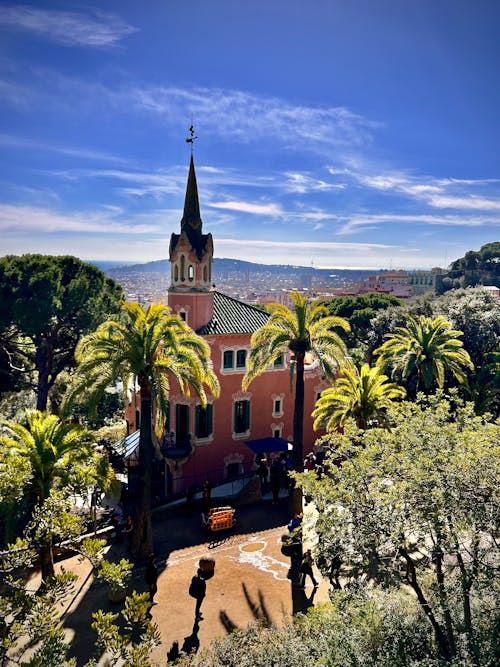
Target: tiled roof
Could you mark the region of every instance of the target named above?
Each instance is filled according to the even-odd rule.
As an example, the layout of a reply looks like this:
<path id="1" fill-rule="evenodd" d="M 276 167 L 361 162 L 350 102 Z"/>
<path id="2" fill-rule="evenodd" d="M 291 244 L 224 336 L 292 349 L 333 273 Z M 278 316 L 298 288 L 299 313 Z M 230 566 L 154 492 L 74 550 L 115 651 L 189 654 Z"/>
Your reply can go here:
<path id="1" fill-rule="evenodd" d="M 214 294 L 214 316 L 209 322 L 198 330 L 197 333 L 203 335 L 252 333 L 267 323 L 269 315 L 256 307 L 246 304 L 238 300 L 216 291 Z"/>

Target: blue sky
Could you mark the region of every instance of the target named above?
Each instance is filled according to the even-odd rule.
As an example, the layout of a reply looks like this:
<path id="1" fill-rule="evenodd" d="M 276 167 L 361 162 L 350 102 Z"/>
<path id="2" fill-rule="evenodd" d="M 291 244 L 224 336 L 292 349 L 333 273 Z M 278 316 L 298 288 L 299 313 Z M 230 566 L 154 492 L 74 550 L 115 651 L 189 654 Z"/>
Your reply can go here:
<path id="1" fill-rule="evenodd" d="M 321 267 L 402 268 L 441 266 L 500 237 L 500 3 L 496 0 L 146 0 L 49 1 L 0 5 L 0 254 L 73 254 L 87 260 L 146 261 L 167 258 L 170 233 L 180 228 L 189 156 L 187 130 L 193 118 L 197 134 L 195 157 L 204 230 L 214 235 L 215 255 L 268 263 L 289 263 Z"/>

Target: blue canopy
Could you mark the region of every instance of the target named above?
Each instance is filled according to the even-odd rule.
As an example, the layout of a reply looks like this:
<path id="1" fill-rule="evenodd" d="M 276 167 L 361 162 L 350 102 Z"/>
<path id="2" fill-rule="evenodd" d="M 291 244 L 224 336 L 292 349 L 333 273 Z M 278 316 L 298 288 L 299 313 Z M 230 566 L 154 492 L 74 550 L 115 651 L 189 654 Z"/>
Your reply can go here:
<path id="1" fill-rule="evenodd" d="M 244 442 L 245 444 L 251 448 L 254 453 L 261 453 L 281 451 L 287 451 L 292 448 L 292 445 L 286 440 L 280 437 L 267 437 Z"/>

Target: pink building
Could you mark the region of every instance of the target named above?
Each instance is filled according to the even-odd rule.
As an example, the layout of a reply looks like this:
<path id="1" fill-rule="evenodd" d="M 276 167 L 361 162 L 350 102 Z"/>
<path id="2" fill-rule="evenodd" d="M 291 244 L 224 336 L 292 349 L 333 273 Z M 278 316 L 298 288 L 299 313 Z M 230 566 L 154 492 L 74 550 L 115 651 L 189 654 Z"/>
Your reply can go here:
<path id="1" fill-rule="evenodd" d="M 157 495 L 168 495 L 179 492 L 193 483 L 200 484 L 208 477 L 213 484 L 231 478 L 251 470 L 255 455 L 246 441 L 267 438 L 280 438 L 291 442 L 293 430 L 294 393 L 290 386 L 289 354 L 255 380 L 245 393 L 241 388 L 252 333 L 266 323 L 268 315 L 261 310 L 217 291 L 212 283 L 213 235 L 203 233 L 194 163 L 191 157 L 184 209 L 179 234 L 172 234 L 170 242 L 171 282 L 168 292 L 168 304 L 172 311 L 184 319 L 192 329 L 204 337 L 210 346 L 213 367 L 219 379 L 221 390 L 219 399 L 209 398 L 207 409 L 202 409 L 197 398 L 183 395 L 172 386 L 170 397 L 170 414 L 165 429 L 162 452 L 166 460 L 159 463 L 159 478 L 164 480 L 164 489 L 158 488 Z M 319 393 L 328 386 L 317 363 L 311 363 L 305 374 L 304 454 L 311 451 L 318 434 L 313 432 L 311 414 Z M 129 422 L 136 418 L 129 412 Z M 126 440 L 133 440 L 134 434 Z"/>

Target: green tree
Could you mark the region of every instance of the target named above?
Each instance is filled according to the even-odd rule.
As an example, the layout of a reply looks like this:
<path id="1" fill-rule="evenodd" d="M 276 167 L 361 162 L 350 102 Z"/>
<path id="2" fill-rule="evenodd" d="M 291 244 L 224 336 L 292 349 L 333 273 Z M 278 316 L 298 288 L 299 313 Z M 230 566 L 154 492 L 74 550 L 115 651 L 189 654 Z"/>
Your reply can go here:
<path id="1" fill-rule="evenodd" d="M 435 315 L 443 315 L 454 327 L 463 333 L 462 340 L 465 349 L 469 354 L 474 365 L 474 372 L 469 372 L 467 382 L 464 386 L 463 395 L 474 402 L 478 415 L 488 411 L 497 416 L 500 412 L 500 381 L 499 372 L 500 342 L 500 301 L 481 287 L 469 287 L 448 292 L 434 301 L 432 307 Z"/>
<path id="2" fill-rule="evenodd" d="M 268 322 L 253 334 L 251 340 L 251 348 L 247 362 L 248 369 L 243 379 L 242 385 L 245 390 L 255 378 L 263 373 L 278 358 L 289 350 L 292 351 L 294 368 L 296 374 L 293 431 L 293 468 L 297 471 L 303 470 L 303 431 L 304 409 L 304 365 L 306 353 L 310 353 L 321 365 L 327 377 L 333 378 L 338 368 L 344 364 L 346 355 L 345 345 L 335 329 L 341 329 L 345 332 L 349 332 L 349 325 L 343 318 L 330 316 L 324 303 L 320 300 L 309 303 L 307 298 L 294 291 L 291 296 L 293 303 L 293 311 L 281 304 L 272 304 L 268 306 L 269 318 Z M 301 512 L 301 496 L 299 490 L 294 499 L 294 508 Z"/>
<path id="3" fill-rule="evenodd" d="M 495 662 L 482 653 L 486 635 L 493 637 L 499 585 L 495 572 L 499 561 L 497 534 L 499 516 L 500 426 L 475 416 L 470 405 L 464 407 L 435 395 L 421 403 L 394 404 L 387 410 L 393 428 L 361 431 L 350 428 L 344 434 L 332 433 L 329 437 L 337 463 L 326 463 L 326 473 L 320 481 L 313 475 L 302 475 L 303 490 L 311 496 L 318 510 L 316 529 L 320 537 L 318 560 L 327 563 L 340 554 L 342 561 L 341 580 L 363 587 L 370 581 L 387 587 L 404 585 L 410 588 L 432 628 L 440 656 L 447 662 L 457 659 L 457 664 L 486 665 Z"/>
<path id="4" fill-rule="evenodd" d="M 67 604 L 69 596 L 74 596 L 74 584 L 78 579 L 77 575 L 63 568 L 46 582 L 44 587 L 34 596 L 22 575 L 32 569 L 36 561 L 38 546 L 48 532 L 67 543 L 72 555 L 77 553 L 92 566 L 92 574 L 101 580 L 118 586 L 126 580 L 133 565 L 123 559 L 118 563 L 107 562 L 103 557 L 105 541 L 82 536 L 84 525 L 81 518 L 72 512 L 72 502 L 56 491 L 37 510 L 21 537 L 0 552 L 0 575 L 2 583 L 0 594 L 0 664 L 52 667 L 76 667 L 77 659 L 68 657 L 71 645 L 63 626 L 61 613 Z M 96 611 L 93 615 L 98 647 L 104 646 L 113 657 L 113 664 L 125 664 L 136 667 L 149 666 L 148 655 L 159 642 L 159 633 L 149 614 L 148 593 L 140 595 L 132 591 L 131 597 L 126 598 L 120 628 L 114 629 L 113 622 L 115 615 Z M 81 667 L 96 667 L 100 656 L 95 657 Z M 93 653 L 89 646 L 88 657 Z"/>
<path id="5" fill-rule="evenodd" d="M 69 423 L 63 423 L 57 416 L 37 411 L 33 411 L 27 415 L 26 425 L 4 421 L 0 422 L 5 434 L 0 435 L 0 498 L 4 496 L 12 498 L 14 493 L 13 482 L 19 489 L 23 487 L 29 489 L 36 499 L 36 507 L 41 508 L 55 488 L 76 491 L 83 491 L 100 483 L 111 484 L 113 476 L 109 466 L 96 451 L 88 433 L 80 426 Z M 41 541 L 39 550 L 42 578 L 44 582 L 55 574 L 52 547 L 53 534 L 48 530 L 45 539 Z M 23 477 L 18 477 L 21 470 Z"/>
<path id="6" fill-rule="evenodd" d="M 459 382 L 464 382 L 466 378 L 465 368 L 473 369 L 473 365 L 467 352 L 463 348 L 463 343 L 458 339 L 461 335 L 461 331 L 453 330 L 449 322 L 442 315 L 435 318 L 421 316 L 417 319 L 408 315 L 406 327 L 397 327 L 395 333 L 386 335 L 387 341 L 373 353 L 378 357 L 377 365 L 383 368 L 391 368 L 393 376 L 399 372 L 404 381 L 416 375 L 417 389 L 423 389 L 428 393 L 434 384 L 441 388 L 445 385 L 445 374 L 449 373 Z"/>
<path id="7" fill-rule="evenodd" d="M 125 390 L 139 388 L 141 408 L 141 418 L 139 452 L 139 483 L 137 491 L 136 515 L 132 535 L 132 552 L 138 556 L 147 556 L 153 549 L 151 518 L 151 461 L 154 454 L 152 435 L 152 418 L 154 406 L 157 425 L 163 425 L 167 414 L 171 379 L 175 380 L 181 392 L 188 395 L 192 389 L 198 397 L 202 405 L 206 405 L 206 387 L 217 397 L 219 392 L 219 383 L 211 366 L 209 346 L 202 338 L 194 333 L 180 317 L 171 314 L 167 306 L 153 305 L 144 310 L 139 304 L 124 302 L 122 306 L 123 317 L 106 321 L 95 331 L 82 338 L 76 350 L 77 367 L 72 385 L 65 400 L 63 411 L 68 411 L 73 403 L 80 398 L 87 396 L 91 411 L 95 409 L 106 388 L 122 380 Z"/>
<path id="8" fill-rule="evenodd" d="M 348 321 L 351 329 L 350 333 L 347 337 L 346 342 L 350 348 L 360 342 L 363 346 L 367 345 L 367 338 L 371 328 L 371 321 L 379 312 L 391 307 L 401 306 L 403 302 L 399 299 L 391 295 L 378 293 L 370 293 L 362 295 L 354 296 L 338 297 L 328 302 L 327 305 L 330 315 L 342 317 Z"/>
<path id="9" fill-rule="evenodd" d="M 388 382 L 388 377 L 384 375 L 379 367 L 370 368 L 368 364 L 363 364 L 360 371 L 355 366 L 343 368 L 341 376 L 335 379 L 333 387 L 324 390 L 317 402 L 312 415 L 315 419 L 313 428 L 317 429 L 324 424 L 329 432 L 345 425 L 347 420 L 354 419 L 359 428 L 366 429 L 372 419 L 384 425 L 387 408 L 392 400 L 404 398 L 406 394 L 405 389 L 393 383 Z"/>
<path id="10" fill-rule="evenodd" d="M 480 284 L 485 285 L 497 285 L 500 280 L 500 242 L 496 241 L 483 245 L 479 251 L 468 251 L 464 257 L 458 259 L 451 263 L 447 283 L 451 288 L 473 286 Z"/>
<path id="11" fill-rule="evenodd" d="M 61 371 L 74 366 L 74 350 L 81 335 L 93 330 L 101 322 L 118 309 L 118 302 L 121 297 L 121 288 L 94 266 L 69 256 L 24 255 L 20 256 L 6 256 L 0 259 L 0 299 L 2 306 L 0 313 L 0 372 L 16 381 L 32 388 L 37 394 L 37 410 L 46 411 L 49 392 Z"/>
<path id="12" fill-rule="evenodd" d="M 462 332 L 461 340 L 470 357 L 475 367 L 481 367 L 487 355 L 499 349 L 500 345 L 500 301 L 481 287 L 468 288 L 450 291 L 432 302 L 432 309 L 434 317 L 441 315 L 456 329 Z"/>

